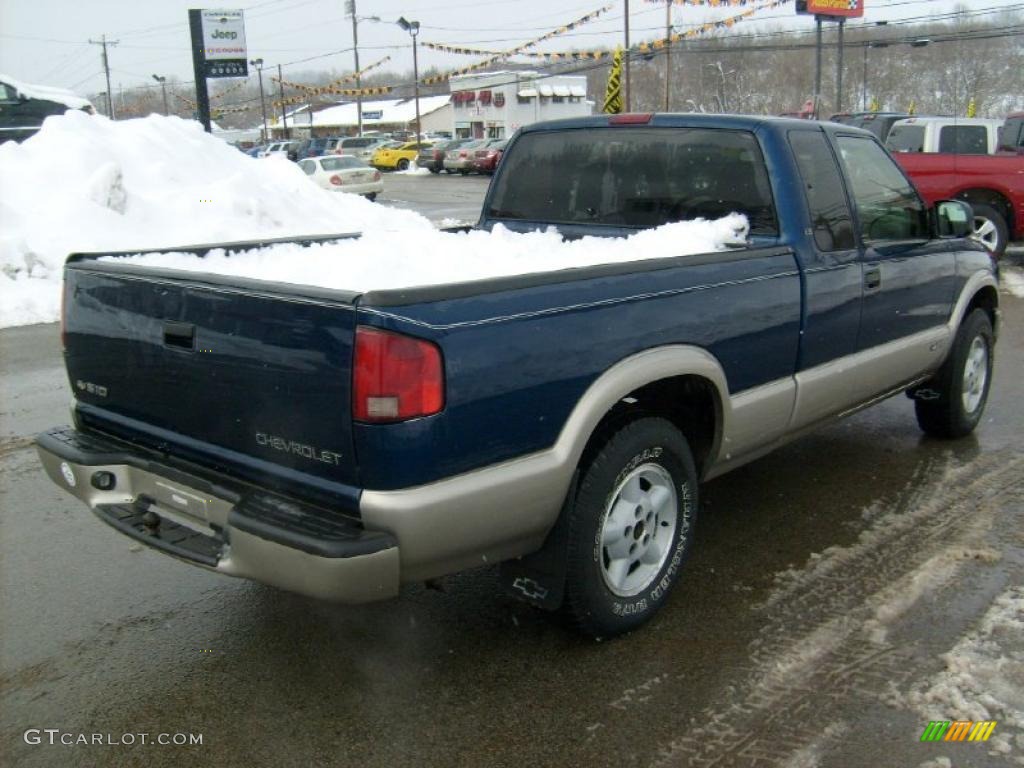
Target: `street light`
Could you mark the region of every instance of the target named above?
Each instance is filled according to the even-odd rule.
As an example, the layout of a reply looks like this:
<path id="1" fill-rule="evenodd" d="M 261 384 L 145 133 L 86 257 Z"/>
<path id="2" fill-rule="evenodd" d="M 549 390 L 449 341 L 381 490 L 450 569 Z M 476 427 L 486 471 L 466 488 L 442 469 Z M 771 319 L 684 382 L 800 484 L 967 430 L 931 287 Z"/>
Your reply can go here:
<path id="1" fill-rule="evenodd" d="M 420 120 L 418 76 L 417 44 L 416 37 L 419 31 L 420 25 L 419 21 L 408 21 L 404 17 L 400 17 L 397 23 L 400 27 L 411 35 L 413 44 L 414 68 L 414 88 L 415 102 L 416 124 L 416 136 L 415 140 L 418 144 L 420 140 L 421 127 Z"/>
<path id="2" fill-rule="evenodd" d="M 166 76 L 161 76 L 154 74 L 152 74 L 153 79 L 160 83 L 163 97 L 164 115 L 166 116 L 169 114 L 166 89 Z"/>
<path id="3" fill-rule="evenodd" d="M 263 121 L 263 140 L 267 141 L 267 119 L 265 107 L 265 102 L 262 79 L 262 74 L 263 58 L 256 58 L 248 62 L 257 69 L 260 95 L 262 119 Z"/>

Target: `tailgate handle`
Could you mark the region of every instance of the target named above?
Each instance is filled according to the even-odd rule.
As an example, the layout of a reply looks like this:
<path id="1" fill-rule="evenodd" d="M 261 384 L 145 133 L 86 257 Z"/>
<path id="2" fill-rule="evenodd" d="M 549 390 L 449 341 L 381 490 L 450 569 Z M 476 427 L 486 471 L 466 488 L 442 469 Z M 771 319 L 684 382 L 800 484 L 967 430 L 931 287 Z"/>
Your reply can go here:
<path id="1" fill-rule="evenodd" d="M 176 322 L 168 322 L 164 324 L 163 335 L 165 345 L 191 350 L 194 349 L 195 335 L 195 326 L 192 324 Z"/>

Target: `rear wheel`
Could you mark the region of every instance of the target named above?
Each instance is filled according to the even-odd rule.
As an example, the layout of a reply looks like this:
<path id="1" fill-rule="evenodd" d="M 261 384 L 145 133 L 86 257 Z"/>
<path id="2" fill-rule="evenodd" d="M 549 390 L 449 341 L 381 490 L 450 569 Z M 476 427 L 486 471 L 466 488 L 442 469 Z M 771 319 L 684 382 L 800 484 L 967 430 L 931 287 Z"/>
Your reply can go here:
<path id="1" fill-rule="evenodd" d="M 372 202 L 375 201 L 376 197 L 377 197 L 377 193 L 369 193 L 365 195 L 366 199 L 367 199 Z"/>
<path id="2" fill-rule="evenodd" d="M 981 419 L 987 401 L 992 375 L 994 338 L 990 319 L 982 309 L 976 309 L 965 319 L 958 332 L 948 359 L 931 381 L 916 389 L 914 393 L 916 417 L 922 430 L 931 435 L 944 438 L 960 438 L 973 431 Z"/>
<path id="3" fill-rule="evenodd" d="M 406 171 L 409 167 L 409 160 L 404 158 L 398 160 L 397 167 L 399 171 Z"/>
<path id="4" fill-rule="evenodd" d="M 1006 249 L 1009 237 L 1007 224 L 1001 213 L 991 206 L 980 204 L 972 204 L 974 213 L 972 233 L 971 237 L 986 246 L 997 258 L 1002 256 Z"/>
<path id="5" fill-rule="evenodd" d="M 682 434 L 668 421 L 658 418 L 641 418 L 615 432 L 582 471 L 579 487 L 570 510 L 564 609 L 579 631 L 594 638 L 608 637 L 630 631 L 649 620 L 664 603 L 691 548 L 697 507 L 697 478 L 692 455 Z"/>

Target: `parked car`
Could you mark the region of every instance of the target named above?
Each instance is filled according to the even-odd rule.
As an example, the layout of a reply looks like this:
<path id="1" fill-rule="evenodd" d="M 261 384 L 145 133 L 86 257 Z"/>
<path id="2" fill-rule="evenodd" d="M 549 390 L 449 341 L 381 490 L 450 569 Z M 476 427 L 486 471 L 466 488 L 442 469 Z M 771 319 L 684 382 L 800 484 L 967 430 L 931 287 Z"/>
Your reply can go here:
<path id="1" fill-rule="evenodd" d="M 912 117 L 895 122 L 885 142 L 888 149 L 893 152 L 913 152 L 963 154 L 993 154 L 998 144 L 998 133 L 1003 121 L 993 119 L 938 117 Z"/>
<path id="2" fill-rule="evenodd" d="M 912 117 L 908 113 L 898 112 L 854 112 L 834 115 L 830 117 L 830 121 L 865 129 L 874 134 L 881 142 L 885 142 L 892 127 L 897 121 Z"/>
<path id="3" fill-rule="evenodd" d="M 508 143 L 508 139 L 497 139 L 490 142 L 482 148 L 477 149 L 474 156 L 473 167 L 476 172 L 482 174 L 493 174 L 504 150 Z"/>
<path id="4" fill-rule="evenodd" d="M 299 142 L 291 140 L 286 141 L 281 141 L 273 142 L 267 145 L 260 157 L 268 157 L 274 155 L 282 155 L 290 158 L 298 151 Z"/>
<path id="5" fill-rule="evenodd" d="M 930 203 L 947 199 L 959 199 L 971 204 L 973 211 L 973 235 L 998 257 L 1002 256 L 1010 239 L 1024 239 L 1024 154 L 972 155 L 896 152 L 893 156 L 914 183 L 921 195 Z"/>
<path id="6" fill-rule="evenodd" d="M 316 183 L 326 189 L 363 195 L 372 201 L 383 191 L 383 183 L 380 171 L 370 167 L 355 157 L 347 156 L 328 155 L 315 158 L 309 158 L 298 161 L 299 167 Z"/>
<path id="7" fill-rule="evenodd" d="M 341 139 L 334 150 L 335 154 L 353 156 L 366 163 L 370 162 L 375 151 L 390 141 L 384 136 L 362 136 L 360 137 L 346 137 Z"/>
<path id="8" fill-rule="evenodd" d="M 353 603 L 396 597 L 401 585 L 501 561 L 500 583 L 511 595 L 548 610 L 561 609 L 579 630 L 597 639 L 629 631 L 651 619 L 665 603 L 695 543 L 701 481 L 722 475 L 811 430 L 892 396 L 908 393 L 922 431 L 940 438 L 966 437 L 982 420 L 992 376 L 1000 302 L 995 263 L 986 248 L 969 239 L 969 205 L 957 200 L 928 207 L 874 135 L 828 123 L 742 116 L 629 114 L 585 117 L 524 126 L 511 141 L 483 202 L 478 228 L 530 232 L 554 226 L 567 238 L 620 236 L 669 222 L 741 212 L 752 225 L 736 247 L 700 255 L 627 260 L 469 281 L 440 279 L 422 287 L 336 289 L 172 270 L 79 252 L 65 263 L 61 335 L 74 404 L 74 424 L 38 436 L 38 451 L 48 477 L 136 543 L 225 574 L 245 577 L 318 598 Z M 89 554 L 73 546 L 61 554 L 66 562 Z"/>
<path id="9" fill-rule="evenodd" d="M 306 158 L 310 158 L 317 157 L 334 152 L 341 138 L 331 137 L 314 137 L 300 142 L 295 152 L 295 159 L 300 160 Z"/>
<path id="10" fill-rule="evenodd" d="M 454 140 L 443 140 L 430 146 L 423 147 L 419 152 L 417 156 L 417 165 L 421 168 L 427 168 L 433 173 L 439 173 L 444 167 L 443 163 L 446 153 L 470 141 L 462 138 Z"/>
<path id="11" fill-rule="evenodd" d="M 1001 153 L 1009 153 L 1024 154 L 1024 113 L 1015 113 L 1007 116 L 1006 120 L 1000 130 L 997 151 Z"/>
<path id="12" fill-rule="evenodd" d="M 473 171 L 473 164 L 476 149 L 484 145 L 487 139 L 473 139 L 451 150 L 446 152 L 442 162 L 444 170 L 448 173 L 460 173 L 465 175 Z"/>
<path id="13" fill-rule="evenodd" d="M 5 76 L 0 82 L 0 143 L 10 140 L 20 142 L 37 133 L 46 117 L 53 115 L 60 115 L 69 110 L 80 110 L 90 114 L 95 114 L 95 110 L 89 101 L 63 89 L 26 84 Z"/>
<path id="14" fill-rule="evenodd" d="M 398 170 L 407 170 L 412 162 L 416 158 L 419 151 L 426 146 L 432 146 L 427 142 L 406 142 L 395 148 L 382 147 L 377 149 L 372 156 L 370 164 L 379 169 Z"/>

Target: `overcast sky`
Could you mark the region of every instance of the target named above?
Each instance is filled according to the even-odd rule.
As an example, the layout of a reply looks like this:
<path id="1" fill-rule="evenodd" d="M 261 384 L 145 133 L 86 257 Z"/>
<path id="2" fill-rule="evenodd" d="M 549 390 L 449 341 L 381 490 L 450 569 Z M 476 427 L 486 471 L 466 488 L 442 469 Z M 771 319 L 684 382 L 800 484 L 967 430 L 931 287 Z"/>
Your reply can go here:
<path id="1" fill-rule="evenodd" d="M 196 0 L 0 0 L 0 72 L 28 83 L 61 86 L 85 95 L 103 90 L 100 48 L 87 42 L 103 35 L 120 43 L 109 51 L 113 88 L 153 84 L 152 73 L 192 80 L 187 9 L 201 4 Z M 602 7 L 600 0 L 376 0 L 356 0 L 359 17 L 378 17 L 381 21 L 364 20 L 359 24 L 360 60 L 363 66 L 390 54 L 389 69 L 412 70 L 410 36 L 394 23 L 400 15 L 421 22 L 419 40 L 501 50 L 512 48 Z M 243 8 L 249 57 L 262 57 L 269 68 L 283 63 L 286 73 L 319 69 L 341 72 L 352 69 L 352 24 L 345 14 L 345 0 L 229 0 L 206 8 Z M 1024 11 L 1024 0 L 867 0 L 864 22 L 933 19 L 962 5 L 982 19 L 999 10 Z M 612 7 L 595 21 L 539 45 L 537 50 L 555 51 L 613 46 L 622 39 L 625 0 L 604 0 Z M 763 10 L 732 28 L 735 35 L 768 29 L 809 29 L 813 23 L 808 17 L 796 17 L 792 1 L 777 8 Z M 664 37 L 665 3 L 629 0 L 632 43 Z M 714 9 L 675 5 L 672 19 L 677 31 L 742 12 L 744 7 Z M 419 47 L 420 69 L 435 66 L 448 70 L 474 63 L 478 59 L 429 50 Z"/>

